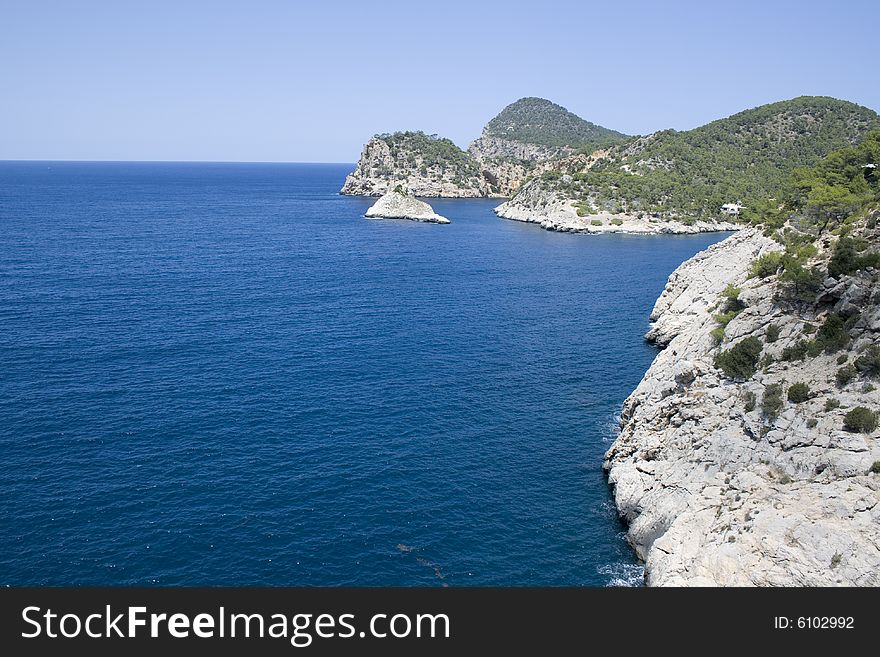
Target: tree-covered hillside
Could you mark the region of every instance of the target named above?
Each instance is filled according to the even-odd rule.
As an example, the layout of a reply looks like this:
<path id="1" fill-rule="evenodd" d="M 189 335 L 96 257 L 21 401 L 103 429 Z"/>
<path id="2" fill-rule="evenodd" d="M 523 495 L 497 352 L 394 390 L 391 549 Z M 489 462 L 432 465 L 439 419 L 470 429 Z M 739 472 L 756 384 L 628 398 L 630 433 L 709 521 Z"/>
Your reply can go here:
<path id="1" fill-rule="evenodd" d="M 663 131 L 647 137 L 634 139 L 612 148 L 608 154 L 587 168 L 582 165 L 562 166 L 557 170 L 546 174 L 543 183 L 579 201 L 585 215 L 596 209 L 624 213 L 648 213 L 671 217 L 696 218 L 716 217 L 724 203 L 740 203 L 749 207 L 778 194 L 792 171 L 797 167 L 813 165 L 830 152 L 859 142 L 870 130 L 880 128 L 880 118 L 873 110 L 848 102 L 825 97 L 801 97 L 751 109 L 686 132 Z"/>
<path id="2" fill-rule="evenodd" d="M 539 145 L 552 148 L 570 147 L 576 149 L 587 148 L 612 143 L 623 138 L 623 134 L 597 125 L 585 120 L 556 104 L 541 98 L 527 97 L 510 104 L 488 123 L 484 131 L 484 135 L 504 139 Z"/>

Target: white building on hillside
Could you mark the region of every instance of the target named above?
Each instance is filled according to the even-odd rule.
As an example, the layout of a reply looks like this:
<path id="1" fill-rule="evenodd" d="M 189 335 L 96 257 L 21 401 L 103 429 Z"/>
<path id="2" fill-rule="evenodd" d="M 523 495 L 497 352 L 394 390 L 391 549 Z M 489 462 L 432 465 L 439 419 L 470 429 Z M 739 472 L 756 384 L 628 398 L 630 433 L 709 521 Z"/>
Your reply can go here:
<path id="1" fill-rule="evenodd" d="M 736 203 L 726 203 L 721 206 L 721 213 L 729 215 L 739 215 L 744 206 L 740 204 Z"/>

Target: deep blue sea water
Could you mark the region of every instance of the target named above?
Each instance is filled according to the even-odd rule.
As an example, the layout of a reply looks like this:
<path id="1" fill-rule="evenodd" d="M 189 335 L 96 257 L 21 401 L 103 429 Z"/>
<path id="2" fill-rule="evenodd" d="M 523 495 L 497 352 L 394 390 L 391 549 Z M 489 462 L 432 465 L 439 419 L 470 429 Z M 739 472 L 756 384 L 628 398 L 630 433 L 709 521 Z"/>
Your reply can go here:
<path id="1" fill-rule="evenodd" d="M 436 200 L 433 207 L 454 222 L 446 226 L 362 218 L 371 200 L 336 195 L 351 165 L 313 165 L 0 162 L 0 585 L 605 585 L 638 575 L 639 568 L 621 533 L 601 467 L 620 405 L 640 379 L 656 352 L 642 341 L 650 308 L 675 266 L 722 236 L 591 236 L 554 233 L 494 217 L 492 200 Z"/>

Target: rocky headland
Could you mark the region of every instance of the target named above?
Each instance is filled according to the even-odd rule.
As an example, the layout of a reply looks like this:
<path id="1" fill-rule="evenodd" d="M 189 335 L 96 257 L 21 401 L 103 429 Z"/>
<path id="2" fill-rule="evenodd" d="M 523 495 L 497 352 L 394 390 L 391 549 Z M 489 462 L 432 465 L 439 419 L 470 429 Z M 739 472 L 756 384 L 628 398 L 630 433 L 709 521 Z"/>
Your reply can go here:
<path id="1" fill-rule="evenodd" d="M 395 189 L 383 195 L 366 211 L 365 216 L 369 218 L 404 219 L 420 222 L 448 224 L 450 220 L 436 213 L 430 205 L 399 189 Z"/>
<path id="2" fill-rule="evenodd" d="M 500 218 L 535 224 L 546 230 L 562 232 L 591 233 L 672 234 L 691 234 L 707 232 L 733 231 L 741 229 L 743 224 L 722 220 L 702 220 L 689 217 L 662 217 L 658 214 L 621 212 L 611 212 L 607 210 L 592 210 L 588 213 L 583 212 L 579 202 L 535 182 L 530 182 L 512 199 L 493 209 Z"/>
<path id="3" fill-rule="evenodd" d="M 641 382 L 622 407 L 619 436 L 606 454 L 605 465 L 618 510 L 628 524 L 628 539 L 645 563 L 646 584 L 658 586 L 880 585 L 880 446 L 878 440 L 880 361 L 880 181 L 872 165 L 880 155 L 880 132 L 862 146 L 831 157 L 812 174 L 801 174 L 784 205 L 773 204 L 760 227 L 748 227 L 686 261 L 671 276 L 651 315 L 652 326 L 646 338 L 663 348 Z M 834 196 L 847 201 L 834 207 L 827 199 Z"/>

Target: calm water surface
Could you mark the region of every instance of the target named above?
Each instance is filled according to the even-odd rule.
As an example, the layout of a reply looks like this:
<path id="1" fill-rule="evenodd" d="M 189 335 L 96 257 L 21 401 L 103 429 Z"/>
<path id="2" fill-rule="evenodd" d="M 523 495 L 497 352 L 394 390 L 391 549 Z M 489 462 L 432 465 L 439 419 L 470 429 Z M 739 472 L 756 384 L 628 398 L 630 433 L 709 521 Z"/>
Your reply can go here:
<path id="1" fill-rule="evenodd" d="M 554 233 L 494 217 L 492 200 L 437 200 L 433 207 L 454 222 L 447 226 L 363 219 L 369 200 L 336 195 L 351 165 L 0 163 L 0 585 L 604 585 L 638 580 L 640 569 L 622 537 L 600 466 L 614 429 L 614 416 L 655 355 L 642 339 L 649 311 L 674 267 L 721 236 L 589 236 Z"/>

